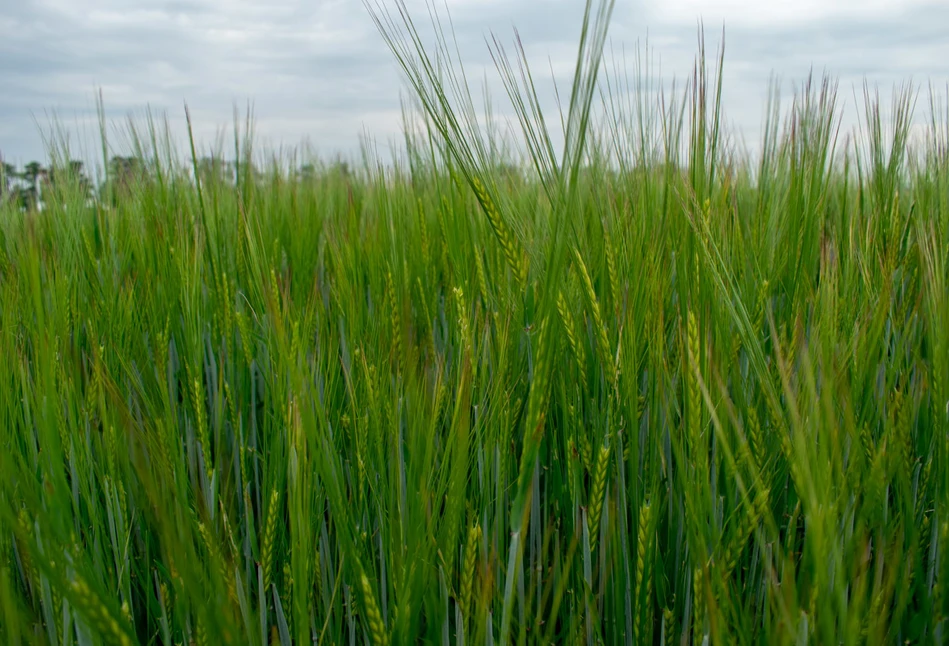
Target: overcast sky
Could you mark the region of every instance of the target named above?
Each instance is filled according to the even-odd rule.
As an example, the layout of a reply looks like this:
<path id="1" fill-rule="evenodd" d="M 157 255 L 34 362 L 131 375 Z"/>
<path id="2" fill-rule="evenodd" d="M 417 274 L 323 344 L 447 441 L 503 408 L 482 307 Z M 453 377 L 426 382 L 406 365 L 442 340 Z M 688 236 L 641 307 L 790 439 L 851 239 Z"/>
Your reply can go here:
<path id="1" fill-rule="evenodd" d="M 188 103 L 200 143 L 210 145 L 218 131 L 231 125 L 234 105 L 253 104 L 260 143 L 271 146 L 295 146 L 307 140 L 319 154 L 356 153 L 361 133 L 372 134 L 382 155 L 399 137 L 401 76 L 361 0 L 0 0 L 0 150 L 5 160 L 20 164 L 45 157 L 40 128 L 47 126 L 53 110 L 80 144 L 96 133 L 95 90 L 102 90 L 109 119 L 120 123 L 129 112 L 141 116 L 146 108 L 166 113 L 177 135 L 183 135 L 183 102 Z M 923 85 L 916 115 L 927 118 L 930 81 L 945 93 L 949 77 L 949 0 L 800 0 L 779 2 L 756 0 L 618 0 L 611 28 L 611 45 L 618 53 L 624 45 L 631 65 L 635 48 L 647 38 L 654 57 L 661 60 L 663 78 L 687 76 L 696 52 L 696 21 L 705 20 L 707 47 L 713 56 L 725 24 L 724 110 L 732 125 L 753 143 L 759 132 L 770 74 L 778 74 L 787 90 L 811 69 L 829 72 L 840 81 L 840 99 L 854 117 L 854 95 L 865 78 L 885 91 L 907 79 Z M 508 43 L 516 25 L 540 77 L 549 78 L 552 70 L 565 93 L 575 54 L 584 0 L 447 0 L 463 58 L 473 75 L 492 70 L 484 37 L 492 30 Z M 406 0 L 419 21 L 427 16 L 424 0 Z M 121 139 L 113 137 L 114 153 L 123 152 Z M 505 111 L 504 96 L 497 95 L 500 113 Z M 83 150 L 86 159 L 99 151 Z"/>

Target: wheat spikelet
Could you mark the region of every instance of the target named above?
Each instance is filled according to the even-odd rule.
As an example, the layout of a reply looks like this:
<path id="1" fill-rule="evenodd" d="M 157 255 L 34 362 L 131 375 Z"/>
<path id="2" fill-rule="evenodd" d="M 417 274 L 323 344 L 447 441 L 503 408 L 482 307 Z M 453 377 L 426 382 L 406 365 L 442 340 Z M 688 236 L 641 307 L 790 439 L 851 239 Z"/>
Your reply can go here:
<path id="1" fill-rule="evenodd" d="M 753 511 L 757 519 L 755 523 L 756 527 L 765 518 L 771 516 L 771 507 L 770 488 L 763 486 L 763 483 L 759 483 L 759 488 L 756 496 L 753 501 Z"/>
<path id="2" fill-rule="evenodd" d="M 203 621 L 202 621 L 196 615 L 195 620 L 195 642 L 196 646 L 208 646 L 208 640 L 207 631 Z"/>
<path id="3" fill-rule="evenodd" d="M 58 586 L 52 589 L 52 601 L 54 616 L 58 618 L 62 616 L 62 610 L 64 605 L 63 598 L 63 594 Z M 50 565 L 55 565 L 51 561 Z"/>
<path id="4" fill-rule="evenodd" d="M 789 343 L 787 355 L 788 365 L 793 365 L 795 357 L 801 349 L 801 338 L 803 334 L 803 329 L 804 325 L 800 314 L 797 314 L 792 324 L 792 335 Z"/>
<path id="5" fill-rule="evenodd" d="M 117 456 L 118 452 L 117 445 L 117 437 L 114 425 L 109 423 L 105 433 L 106 447 L 106 455 L 108 468 L 110 474 L 116 475 Z"/>
<path id="6" fill-rule="evenodd" d="M 477 199 L 486 215 L 504 253 L 510 267 L 521 284 L 526 283 L 528 266 L 526 261 L 513 234 L 504 222 L 500 213 L 484 185 L 479 178 L 473 176 L 471 183 Z"/>
<path id="7" fill-rule="evenodd" d="M 366 400 L 367 410 L 371 411 L 376 410 L 377 399 L 376 396 L 377 389 L 375 385 L 376 383 L 376 371 L 375 366 L 370 364 L 365 358 L 365 356 L 360 350 L 360 355 L 364 359 L 360 362 L 363 367 L 363 381 L 366 391 Z"/>
<path id="8" fill-rule="evenodd" d="M 86 405 L 90 414 L 98 410 L 100 394 L 102 390 L 102 357 L 104 350 L 103 346 L 97 345 L 94 352 L 92 370 L 92 378 L 89 383 L 86 393 Z M 91 330 L 91 324 L 87 321 L 87 328 Z"/>
<path id="9" fill-rule="evenodd" d="M 747 410 L 747 420 L 752 453 L 755 463 L 759 470 L 765 459 L 765 452 L 764 441 L 762 433 L 761 425 L 755 406 L 749 406 Z"/>
<path id="10" fill-rule="evenodd" d="M 758 526 L 767 508 L 769 493 L 768 489 L 759 489 L 754 500 L 750 501 L 747 505 L 743 517 L 743 521 L 734 535 L 726 550 L 723 560 L 722 574 L 723 578 L 728 578 L 736 567 L 740 556 L 753 532 Z"/>
<path id="11" fill-rule="evenodd" d="M 759 473 L 756 460 L 755 459 L 750 445 L 745 436 L 739 436 L 737 439 L 737 452 L 738 464 L 742 465 L 757 481 Z"/>
<path id="12" fill-rule="evenodd" d="M 232 559 L 237 557 L 239 553 L 229 521 L 229 519 L 224 501 L 221 499 L 219 508 L 220 508 L 222 520 L 227 541 L 227 545 L 230 550 L 230 556 Z"/>
<path id="13" fill-rule="evenodd" d="M 386 292 L 390 316 L 391 335 L 393 362 L 397 373 L 400 371 L 402 360 L 402 339 L 400 319 L 391 270 L 386 276 Z"/>
<path id="14" fill-rule="evenodd" d="M 874 460 L 875 446 L 869 429 L 869 425 L 865 423 L 862 427 L 859 436 L 860 441 L 867 461 L 872 464 Z"/>
<path id="15" fill-rule="evenodd" d="M 233 321 L 233 316 L 234 312 L 233 307 L 234 302 L 230 290 L 230 284 L 226 272 L 222 271 L 217 280 L 217 288 L 220 296 L 218 302 L 222 304 L 220 308 L 221 316 L 213 318 L 213 322 L 216 328 L 216 333 L 219 338 L 223 338 L 229 347 L 229 343 L 230 333 L 234 330 Z"/>
<path id="16" fill-rule="evenodd" d="M 794 449 L 789 436 L 785 433 L 781 433 L 780 437 L 782 450 L 788 465 L 789 470 L 791 474 L 791 479 L 799 494 L 803 494 L 806 490 L 807 479 L 799 461 L 795 456 Z"/>
<path id="17" fill-rule="evenodd" d="M 289 353 L 289 357 L 299 357 L 303 345 L 303 340 L 300 334 L 300 321 L 296 319 L 291 322 L 291 341 Z"/>
<path id="18" fill-rule="evenodd" d="M 423 286 L 421 279 L 418 275 L 416 278 L 416 285 L 420 303 L 421 303 L 421 309 L 424 315 L 424 319 L 429 335 L 429 341 L 434 348 L 434 333 L 432 327 L 432 316 L 428 301 L 426 294 L 426 290 Z"/>
<path id="19" fill-rule="evenodd" d="M 568 473 L 570 474 L 567 479 L 571 501 L 577 499 L 574 483 L 573 472 L 573 462 L 581 460 L 580 454 L 575 441 L 572 437 L 567 440 L 566 455 L 568 463 Z"/>
<path id="20" fill-rule="evenodd" d="M 474 255 L 475 261 L 476 277 L 481 298 L 486 308 L 488 303 L 488 290 L 485 270 L 481 252 L 476 249 Z"/>
<path id="21" fill-rule="evenodd" d="M 221 581 L 227 585 L 229 593 L 232 599 L 236 600 L 236 590 L 232 581 L 227 564 L 221 553 L 217 542 L 209 529 L 203 522 L 198 522 L 198 530 L 206 549 L 210 565 L 216 569 Z"/>
<path id="22" fill-rule="evenodd" d="M 180 445 L 176 443 L 171 433 L 166 430 L 161 420 L 156 420 L 155 427 L 147 436 L 147 440 L 155 458 L 155 472 L 165 478 L 173 480 L 175 476 L 175 466 L 171 459 L 172 452 L 180 449 Z"/>
<path id="23" fill-rule="evenodd" d="M 304 460 L 306 447 L 302 421 L 297 401 L 295 397 L 291 394 L 288 398 L 286 417 L 286 427 L 290 446 L 296 453 L 299 460 Z"/>
<path id="24" fill-rule="evenodd" d="M 25 540 L 17 538 L 16 543 L 23 570 L 24 582 L 26 588 L 31 591 L 34 589 L 36 580 L 29 546 Z M 28 512 L 22 507 L 18 513 L 18 522 L 20 531 L 23 537 L 29 539 L 32 535 L 32 526 Z"/>
<path id="25" fill-rule="evenodd" d="M 439 216 L 440 238 L 440 256 L 439 260 L 441 264 L 441 270 L 446 275 L 450 274 L 451 265 L 446 232 L 447 230 L 446 218 L 450 210 L 450 206 L 446 197 L 442 195 L 442 208 L 438 212 Z"/>
<path id="26" fill-rule="evenodd" d="M 244 496 L 245 509 L 245 513 L 250 513 L 249 495 L 248 494 L 250 484 L 249 479 L 247 457 L 247 447 L 242 443 L 239 448 L 239 454 L 238 458 L 240 471 L 242 496 Z"/>
<path id="27" fill-rule="evenodd" d="M 174 585 L 173 590 L 175 593 L 184 589 L 184 581 L 176 565 L 175 557 L 172 552 L 166 552 L 165 559 L 168 564 L 168 572 L 171 582 Z"/>
<path id="28" fill-rule="evenodd" d="M 59 435 L 61 445 L 65 458 L 67 462 L 72 461 L 73 457 L 73 444 L 68 434 L 68 429 L 64 417 L 64 409 L 58 406 L 53 409 L 54 423 Z M 71 386 L 71 380 L 67 379 L 61 358 L 58 350 L 56 353 L 57 359 L 55 366 L 55 382 L 58 388 L 65 390 Z M 85 470 L 86 465 L 83 452 L 78 452 L 77 466 L 81 471 Z"/>
<path id="29" fill-rule="evenodd" d="M 539 439 L 543 432 L 550 378 L 550 349 L 547 342 L 548 326 L 546 317 L 539 323 L 537 360 L 533 376 L 533 381 L 529 395 L 526 432 L 532 437 Z"/>
<path id="30" fill-rule="evenodd" d="M 918 559 L 921 565 L 925 563 L 928 557 L 928 548 L 930 543 L 931 517 L 930 513 L 924 513 L 919 524 L 919 532 L 917 545 Z"/>
<path id="31" fill-rule="evenodd" d="M 170 319 L 166 317 L 164 325 L 157 329 L 155 354 L 157 367 L 164 370 L 168 363 L 168 355 L 170 339 Z"/>
<path id="32" fill-rule="evenodd" d="M 117 505 L 127 520 L 128 516 L 127 512 L 128 508 L 127 497 L 124 485 L 124 480 L 120 478 L 114 482 L 110 476 L 107 481 L 113 488 L 115 493 Z"/>
<path id="33" fill-rule="evenodd" d="M 192 396 L 196 419 L 196 430 L 199 442 L 203 451 L 205 459 L 210 470 L 211 454 L 210 440 L 205 407 L 205 401 L 202 381 L 199 377 L 192 378 Z"/>
<path id="34" fill-rule="evenodd" d="M 430 244 L 427 223 L 422 199 L 420 196 L 417 201 L 418 208 L 420 235 L 420 248 L 425 267 L 429 267 L 431 262 L 430 251 Z"/>
<path id="35" fill-rule="evenodd" d="M 318 547 L 314 556 L 313 578 L 314 584 L 314 595 L 313 604 L 315 606 L 318 599 L 322 598 L 323 589 L 322 588 L 321 551 Z"/>
<path id="36" fill-rule="evenodd" d="M 651 590 L 651 572 L 644 582 L 647 565 L 646 561 L 647 553 L 652 541 L 651 518 L 651 505 L 645 501 L 640 507 L 637 543 L 637 555 L 635 579 L 635 588 L 637 596 L 644 604 L 647 611 L 652 606 L 649 602 L 649 597 Z M 635 611 L 634 630 L 634 643 L 640 643 L 641 626 L 643 612 L 637 607 Z"/>
<path id="37" fill-rule="evenodd" d="M 700 364 L 700 345 L 698 325 L 691 309 L 687 316 L 687 349 L 689 360 L 687 383 L 688 393 L 688 408 L 689 440 L 695 466 L 702 478 L 706 472 L 707 454 L 707 446 L 704 441 L 701 397 L 698 377 L 696 373 Z M 696 364 L 693 369 L 692 362 Z"/>
<path id="38" fill-rule="evenodd" d="M 414 599 L 413 593 L 416 589 L 412 586 L 408 585 L 401 588 L 396 587 L 396 595 L 399 599 L 399 602 L 395 609 L 393 620 L 395 624 L 399 623 L 401 617 L 406 616 L 412 616 Z M 393 585 L 396 586 L 397 579 L 393 579 Z"/>
<path id="39" fill-rule="evenodd" d="M 610 453 L 610 445 L 605 445 L 600 448 L 595 468 L 589 505 L 590 513 L 590 523 L 589 528 L 591 539 L 591 549 L 595 549 L 598 543 L 599 527 L 606 485 Z"/>
<path id="40" fill-rule="evenodd" d="M 254 359 L 253 346 L 251 339 L 251 332 L 249 319 L 243 311 L 237 311 L 236 316 L 237 327 L 240 335 L 243 354 L 248 367 L 252 364 Z"/>
<path id="41" fill-rule="evenodd" d="M 918 542 L 918 548 L 921 563 L 927 559 L 931 537 L 931 515 L 928 510 L 924 509 L 924 505 L 929 487 L 930 468 L 932 464 L 932 459 L 929 459 L 926 463 L 921 472 L 917 493 L 917 497 L 915 509 L 915 518 L 921 518 Z"/>
<path id="42" fill-rule="evenodd" d="M 238 224 L 238 239 L 235 246 L 235 254 L 236 272 L 238 280 L 248 277 L 247 263 L 248 230 L 246 215 L 242 208 L 239 213 Z"/>
<path id="43" fill-rule="evenodd" d="M 357 469 L 357 476 L 359 487 L 356 493 L 356 498 L 359 503 L 363 502 L 364 498 L 367 479 L 367 471 L 365 461 L 362 454 L 362 450 L 357 447 L 356 463 Z"/>
<path id="44" fill-rule="evenodd" d="M 617 272 L 615 254 L 612 246 L 608 229 L 604 225 L 604 244 L 607 266 L 608 276 L 610 284 L 610 292 L 614 313 L 618 318 L 620 307 L 620 286 Z"/>
<path id="45" fill-rule="evenodd" d="M 270 296 L 274 310 L 274 314 L 279 317 L 282 313 L 282 304 L 278 281 L 275 268 L 270 268 Z"/>
<path id="46" fill-rule="evenodd" d="M 872 632 L 883 632 L 883 619 L 881 616 L 881 611 L 884 605 L 884 590 L 878 589 L 874 594 L 861 631 L 861 636 L 865 638 L 869 636 Z"/>
<path id="47" fill-rule="evenodd" d="M 264 589 L 269 588 L 272 572 L 273 546 L 275 538 L 278 512 L 279 491 L 276 487 L 272 490 L 267 510 L 267 518 L 261 545 L 261 563 L 263 574 Z"/>
<path id="48" fill-rule="evenodd" d="M 704 614 L 705 609 L 704 588 L 704 569 L 700 567 L 693 570 L 693 643 L 697 644 L 701 644 L 703 640 L 705 619 Z"/>
<path id="49" fill-rule="evenodd" d="M 70 600 L 73 606 L 86 620 L 90 628 L 99 633 L 107 643 L 113 643 L 122 646 L 131 646 L 133 641 L 125 627 L 103 602 L 80 575 L 74 574 L 72 580 L 69 584 Z"/>
<path id="50" fill-rule="evenodd" d="M 624 462 L 628 461 L 633 444 L 638 442 L 639 431 L 643 408 L 645 404 L 645 397 L 642 395 L 638 395 L 635 400 L 632 423 L 630 428 L 629 439 L 624 445 L 622 458 Z"/>
<path id="51" fill-rule="evenodd" d="M 161 581 L 158 585 L 158 594 L 159 592 L 158 601 L 164 614 L 169 614 L 169 607 L 171 600 L 170 594 L 171 594 L 167 584 L 165 581 Z"/>
<path id="52" fill-rule="evenodd" d="M 765 305 L 770 285 L 768 280 L 764 280 L 759 287 L 755 311 L 754 330 L 760 330 L 763 324 L 765 308 Z"/>
<path id="53" fill-rule="evenodd" d="M 866 489 L 866 501 L 868 506 L 874 513 L 883 507 L 885 497 L 885 490 L 887 482 L 885 477 L 887 461 L 887 452 L 883 450 L 878 451 L 870 469 L 869 478 Z M 791 475 L 794 476 L 794 470 Z"/>
<path id="54" fill-rule="evenodd" d="M 388 638 L 383 620 L 377 604 L 373 590 L 369 580 L 365 573 L 361 572 L 359 580 L 360 588 L 363 598 L 363 602 L 370 631 L 373 643 L 377 646 L 384 646 L 388 644 Z"/>
<path id="55" fill-rule="evenodd" d="M 615 388 L 617 384 L 617 371 L 614 358 L 611 352 L 606 329 L 601 315 L 601 311 L 591 279 L 578 248 L 574 248 L 574 254 L 581 280 L 593 320 L 594 329 L 601 360 L 608 383 Z"/>
<path id="56" fill-rule="evenodd" d="M 912 439 L 913 407 L 907 403 L 901 392 L 897 391 L 899 395 L 899 408 L 894 412 L 895 434 L 896 445 L 899 462 L 907 476 L 911 477 L 914 470 L 915 462 L 914 452 L 912 446 Z"/>
<path id="57" fill-rule="evenodd" d="M 675 615 L 671 608 L 663 608 L 663 618 L 664 644 L 670 646 L 676 643 L 674 640 L 675 628 Z"/>
<path id="58" fill-rule="evenodd" d="M 237 407 L 230 385 L 229 381 L 224 381 L 224 390 L 225 402 L 232 430 L 236 434 L 239 428 L 237 411 Z"/>
<path id="59" fill-rule="evenodd" d="M 730 355 L 730 359 L 731 365 L 737 365 L 738 363 L 742 347 L 742 341 L 741 337 L 738 333 L 734 333 L 732 341 L 732 346 Z"/>
<path id="60" fill-rule="evenodd" d="M 285 594 L 279 595 L 285 599 L 292 599 L 293 595 L 293 587 L 294 583 L 292 574 L 291 565 L 289 560 L 285 560 L 282 569 L 284 586 L 286 591 Z"/>
<path id="61" fill-rule="evenodd" d="M 944 598 L 945 592 L 945 582 L 942 573 L 938 573 L 932 590 L 933 600 L 934 625 L 939 625 L 945 618 L 945 602 Z M 940 526 L 939 539 L 939 545 L 946 545 L 949 540 L 949 521 L 943 521 Z"/>
<path id="62" fill-rule="evenodd" d="M 573 355 L 577 365 L 581 384 L 586 384 L 585 359 L 582 346 L 580 345 L 573 318 L 567 306 L 566 300 L 562 292 L 558 292 L 557 308 Z"/>
<path id="63" fill-rule="evenodd" d="M 460 334 L 462 339 L 463 348 L 469 350 L 473 350 L 473 346 L 468 321 L 468 309 L 463 290 L 459 287 L 454 287 L 453 292 L 455 299 Z"/>
<path id="64" fill-rule="evenodd" d="M 796 539 L 796 530 L 802 507 L 800 498 L 798 499 L 790 515 L 788 522 L 784 545 L 785 552 L 791 553 L 792 542 Z"/>
<path id="65" fill-rule="evenodd" d="M 949 406 L 949 402 L 947 402 L 944 396 L 943 381 L 944 380 L 943 371 L 940 366 L 930 364 L 930 375 L 932 383 L 932 398 L 936 408 L 933 412 L 944 420 L 949 413 L 949 408 L 944 409 L 943 406 Z"/>
<path id="66" fill-rule="evenodd" d="M 469 530 L 467 538 L 464 556 L 463 569 L 461 587 L 461 611 L 462 615 L 465 619 L 469 619 L 469 613 L 476 561 L 478 544 L 481 537 L 481 528 L 479 524 L 475 523 Z"/>

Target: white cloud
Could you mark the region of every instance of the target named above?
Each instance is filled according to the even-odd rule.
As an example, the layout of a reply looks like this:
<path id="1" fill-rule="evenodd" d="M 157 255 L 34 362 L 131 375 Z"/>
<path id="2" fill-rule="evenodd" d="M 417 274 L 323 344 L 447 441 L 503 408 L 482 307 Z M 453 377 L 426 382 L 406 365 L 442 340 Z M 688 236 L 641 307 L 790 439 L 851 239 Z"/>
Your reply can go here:
<path id="1" fill-rule="evenodd" d="M 253 101 L 260 138 L 289 145 L 307 138 L 322 152 L 355 152 L 364 129 L 377 136 L 380 146 L 399 134 L 399 94 L 403 89 L 399 71 L 360 0 L 199 0 L 25 0 L 4 5 L 0 31 L 0 152 L 17 163 L 44 156 L 33 115 L 45 126 L 45 109 L 55 109 L 67 127 L 75 123 L 95 134 L 95 90 L 102 88 L 109 117 L 120 120 L 129 112 L 168 111 L 173 128 L 183 128 L 183 102 L 189 103 L 199 136 L 213 142 L 215 132 L 231 124 L 233 107 Z M 759 128 L 770 72 L 778 73 L 787 83 L 801 80 L 812 66 L 841 78 L 841 97 L 850 101 L 850 88 L 865 77 L 886 87 L 907 78 L 944 87 L 949 76 L 949 42 L 943 37 L 949 14 L 947 4 L 917 0 L 867 0 L 774 2 L 678 0 L 617 1 L 611 35 L 615 54 L 624 50 L 632 71 L 636 42 L 646 39 L 662 63 L 662 77 L 683 79 L 689 73 L 696 50 L 696 21 L 704 18 L 710 54 L 717 48 L 723 19 L 726 26 L 725 105 L 730 122 L 752 139 Z M 541 95 L 550 107 L 550 124 L 557 124 L 551 74 L 557 79 L 563 101 L 567 98 L 583 10 L 582 0 L 448 0 L 456 36 L 472 84 L 478 87 L 486 74 L 501 113 L 507 109 L 484 39 L 492 31 L 509 47 L 515 25 L 523 40 Z M 425 0 L 406 1 L 422 32 L 430 28 Z"/>
<path id="2" fill-rule="evenodd" d="M 909 11 L 936 5 L 932 0 L 714 0 L 667 0 L 650 3 L 651 15 L 659 21 L 694 24 L 698 18 L 704 19 L 707 24 L 722 24 L 737 26 L 770 26 L 775 25 L 804 27 L 832 19 L 862 18 L 883 19 Z"/>

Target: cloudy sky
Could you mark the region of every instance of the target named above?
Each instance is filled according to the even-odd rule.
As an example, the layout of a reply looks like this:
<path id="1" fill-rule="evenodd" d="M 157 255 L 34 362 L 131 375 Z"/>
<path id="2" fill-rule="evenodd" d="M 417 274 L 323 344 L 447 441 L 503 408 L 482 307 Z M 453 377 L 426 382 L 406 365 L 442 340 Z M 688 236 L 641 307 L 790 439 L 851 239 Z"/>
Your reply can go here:
<path id="1" fill-rule="evenodd" d="M 189 105 L 200 144 L 209 146 L 232 122 L 233 108 L 252 102 L 259 142 L 273 148 L 308 142 L 318 154 L 357 153 L 360 134 L 371 133 L 381 154 L 399 137 L 401 76 L 361 0 L 0 0 L 0 150 L 5 160 L 20 164 L 45 157 L 41 133 L 54 113 L 80 148 L 96 133 L 95 104 L 97 89 L 103 93 L 108 118 L 119 127 L 126 116 L 166 112 L 174 132 L 183 135 L 185 101 Z M 912 80 L 923 86 L 916 114 L 927 119 L 929 82 L 945 93 L 949 78 L 949 1 L 933 0 L 618 0 L 611 28 L 611 46 L 618 53 L 625 47 L 630 65 L 637 46 L 647 40 L 665 78 L 687 76 L 695 55 L 697 22 L 704 19 L 708 49 L 714 54 L 724 24 L 726 41 L 724 90 L 726 115 L 734 128 L 753 144 L 759 133 L 770 74 L 778 74 L 787 91 L 813 68 L 834 75 L 840 82 L 840 100 L 854 118 L 854 98 L 865 78 L 885 93 L 898 82 Z M 493 71 L 484 39 L 492 30 L 508 43 L 515 25 L 539 76 L 549 78 L 552 72 L 563 88 L 568 87 L 584 0 L 447 0 L 464 63 L 474 75 Z M 405 0 L 419 20 L 427 16 L 424 0 Z M 122 152 L 123 138 L 112 135 L 116 153 Z M 83 157 L 95 159 L 96 148 L 82 150 Z M 506 106 L 498 94 L 498 111 L 504 113 Z"/>

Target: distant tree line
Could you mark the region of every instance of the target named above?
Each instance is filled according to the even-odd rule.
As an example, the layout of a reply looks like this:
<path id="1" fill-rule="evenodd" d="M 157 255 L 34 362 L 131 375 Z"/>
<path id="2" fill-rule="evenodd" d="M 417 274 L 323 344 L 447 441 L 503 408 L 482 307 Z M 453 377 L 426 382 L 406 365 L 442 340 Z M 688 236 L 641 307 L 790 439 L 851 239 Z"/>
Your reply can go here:
<path id="1" fill-rule="evenodd" d="M 157 179 L 158 174 L 150 160 L 141 156 L 112 156 L 101 181 L 98 186 L 91 180 L 82 161 L 76 160 L 46 166 L 37 161 L 32 161 L 21 167 L 5 162 L 0 154 L 0 204 L 15 204 L 23 211 L 41 210 L 55 202 L 64 203 L 67 196 L 74 201 L 78 195 L 85 199 L 86 204 L 113 207 L 145 185 Z M 189 163 L 179 171 L 192 182 L 195 172 L 203 186 L 233 186 L 247 182 L 259 184 L 271 177 L 255 165 L 244 160 L 239 163 L 215 157 L 206 156 L 198 159 L 194 168 Z M 331 163 L 317 164 L 307 161 L 290 168 L 287 177 L 302 184 L 310 183 L 332 176 L 350 177 L 353 172 L 347 162 L 338 159 Z"/>
<path id="2" fill-rule="evenodd" d="M 19 205 L 21 209 L 28 210 L 41 209 L 45 203 L 69 191 L 73 194 L 85 195 L 88 200 L 95 197 L 94 187 L 86 172 L 82 161 L 72 160 L 63 165 L 47 167 L 36 161 L 31 161 L 20 169 L 8 162 L 0 162 L 0 203 L 9 202 Z"/>

